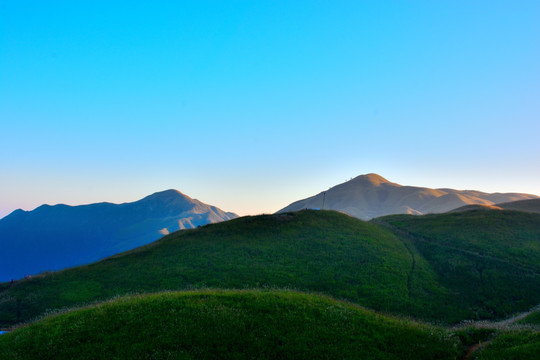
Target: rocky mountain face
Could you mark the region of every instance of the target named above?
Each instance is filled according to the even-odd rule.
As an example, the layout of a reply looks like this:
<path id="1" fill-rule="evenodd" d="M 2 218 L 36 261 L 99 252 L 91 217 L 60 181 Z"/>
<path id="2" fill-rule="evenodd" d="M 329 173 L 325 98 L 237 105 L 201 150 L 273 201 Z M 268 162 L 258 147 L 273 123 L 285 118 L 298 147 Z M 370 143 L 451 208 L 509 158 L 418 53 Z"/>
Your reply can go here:
<path id="1" fill-rule="evenodd" d="M 491 205 L 522 200 L 539 198 L 535 195 L 514 193 L 487 193 L 469 190 L 437 189 L 409 186 L 404 186 L 389 181 L 377 174 L 368 174 L 359 176 L 351 180 L 333 187 L 328 190 L 308 198 L 297 201 L 278 211 L 282 212 L 295 211 L 303 209 L 322 209 L 340 211 L 364 220 L 368 220 L 381 216 L 393 214 L 414 214 L 419 215 L 431 213 L 443 213 L 463 206 L 476 204 L 483 205 Z"/>
<path id="2" fill-rule="evenodd" d="M 169 190 L 153 194 L 135 202 L 119 204 L 101 203 L 77 206 L 57 205 L 43 205 L 32 211 L 17 210 L 0 220 L 0 281 L 6 281 L 49 270 L 56 270 L 87 263 L 152 242 L 167 234 L 178 230 L 192 228 L 202 225 L 232 219 L 238 215 L 203 203 L 176 190 Z"/>

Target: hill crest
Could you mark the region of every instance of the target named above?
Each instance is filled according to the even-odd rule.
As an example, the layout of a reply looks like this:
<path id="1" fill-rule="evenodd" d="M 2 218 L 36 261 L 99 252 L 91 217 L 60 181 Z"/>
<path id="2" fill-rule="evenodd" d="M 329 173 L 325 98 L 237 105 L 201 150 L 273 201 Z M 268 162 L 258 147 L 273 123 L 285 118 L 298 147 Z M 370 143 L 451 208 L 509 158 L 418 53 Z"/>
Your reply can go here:
<path id="1" fill-rule="evenodd" d="M 358 183 L 367 183 L 375 186 L 379 186 L 382 184 L 390 184 L 400 186 L 402 185 L 400 185 L 392 183 L 383 177 L 375 173 L 368 173 L 370 174 L 360 175 L 351 180 Z"/>

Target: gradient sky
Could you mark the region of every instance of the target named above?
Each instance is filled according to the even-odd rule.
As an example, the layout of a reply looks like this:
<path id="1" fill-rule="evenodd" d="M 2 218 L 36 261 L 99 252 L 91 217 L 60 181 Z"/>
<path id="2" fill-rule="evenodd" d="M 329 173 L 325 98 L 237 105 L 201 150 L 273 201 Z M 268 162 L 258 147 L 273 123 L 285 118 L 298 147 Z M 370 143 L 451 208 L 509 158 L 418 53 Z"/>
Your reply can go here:
<path id="1" fill-rule="evenodd" d="M 132 202 L 154 192 L 173 187 L 195 198 L 241 215 L 276 211 L 292 202 L 319 192 L 358 175 L 373 172 L 400 184 L 540 194 L 540 1 L 57 1 L 0 1 L 0 218 L 19 207 L 29 211 L 42 203 Z"/>

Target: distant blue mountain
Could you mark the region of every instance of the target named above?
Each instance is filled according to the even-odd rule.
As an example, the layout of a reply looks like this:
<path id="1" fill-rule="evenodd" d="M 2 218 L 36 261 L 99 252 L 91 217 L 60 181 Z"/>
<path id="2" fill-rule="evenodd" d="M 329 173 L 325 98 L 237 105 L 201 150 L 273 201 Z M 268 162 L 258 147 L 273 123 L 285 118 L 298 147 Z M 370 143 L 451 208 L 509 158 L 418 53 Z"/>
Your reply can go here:
<path id="1" fill-rule="evenodd" d="M 171 232 L 236 218 L 237 215 L 203 203 L 176 190 L 169 190 L 153 194 L 138 201 L 124 204 L 100 203 L 78 206 L 56 205 L 43 205 L 32 211 L 17 210 L 0 220 L 0 282 L 35 274 L 93 262 L 108 256 L 150 243 Z"/>

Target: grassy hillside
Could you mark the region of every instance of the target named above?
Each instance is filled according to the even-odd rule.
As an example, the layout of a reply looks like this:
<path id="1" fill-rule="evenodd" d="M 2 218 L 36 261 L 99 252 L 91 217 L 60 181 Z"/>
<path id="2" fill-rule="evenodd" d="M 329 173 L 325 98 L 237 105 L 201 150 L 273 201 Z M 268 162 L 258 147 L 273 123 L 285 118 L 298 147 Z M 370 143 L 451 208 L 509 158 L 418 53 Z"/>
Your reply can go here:
<path id="1" fill-rule="evenodd" d="M 452 294 L 448 301 L 461 304 L 460 307 L 468 309 L 479 318 L 502 318 L 514 312 L 527 310 L 540 302 L 540 214 L 535 214 L 510 211 L 496 211 L 478 210 L 465 212 L 420 216 L 390 216 L 378 219 L 376 222 L 387 226 L 415 252 L 421 254 L 421 261 L 436 272 L 438 283 Z M 414 270 L 411 274 L 411 284 L 421 281 L 422 274 Z"/>
<path id="2" fill-rule="evenodd" d="M 373 223 L 367 223 L 339 213 L 326 211 L 300 211 L 302 212 L 242 218 L 172 234 L 155 243 L 90 265 L 38 276 L 11 284 L 0 284 L 0 328 L 30 320 L 48 310 L 76 306 L 130 293 L 205 288 L 290 288 L 325 293 L 341 299 L 346 299 L 379 311 L 403 314 L 430 321 L 452 323 L 466 319 L 501 318 L 540 303 L 539 252 L 536 246 L 540 237 L 540 215 L 509 212 L 473 212 L 420 217 L 402 216 L 382 218 L 388 229 Z"/>
<path id="3" fill-rule="evenodd" d="M 0 357 L 12 359 L 171 359 L 278 359 L 456 359 L 463 350 L 458 339 L 444 330 L 403 320 L 398 320 L 379 315 L 352 304 L 338 301 L 325 297 L 286 291 L 192 291 L 128 297 L 46 318 L 0 337 Z"/>
<path id="4" fill-rule="evenodd" d="M 0 286 L 0 327 L 31 319 L 50 309 L 69 307 L 110 298 L 119 294 L 214 287 L 219 288 L 239 288 L 274 287 L 316 291 L 347 299 L 384 311 L 400 311 L 409 307 L 410 300 L 407 295 L 407 271 L 411 265 L 411 260 L 403 244 L 388 230 L 339 213 L 331 212 L 303 211 L 298 213 L 247 217 L 172 234 L 153 244 L 92 264 L 19 281 L 12 285 L 5 283 Z"/>
<path id="5" fill-rule="evenodd" d="M 533 312 L 524 318 L 519 321 L 518 323 L 523 324 L 540 325 L 540 310 L 538 310 Z"/>
<path id="6" fill-rule="evenodd" d="M 509 331 L 500 334 L 490 343 L 485 348 L 478 352 L 474 358 L 480 360 L 536 360 L 539 358 L 540 350 L 540 332 L 528 331 Z"/>

